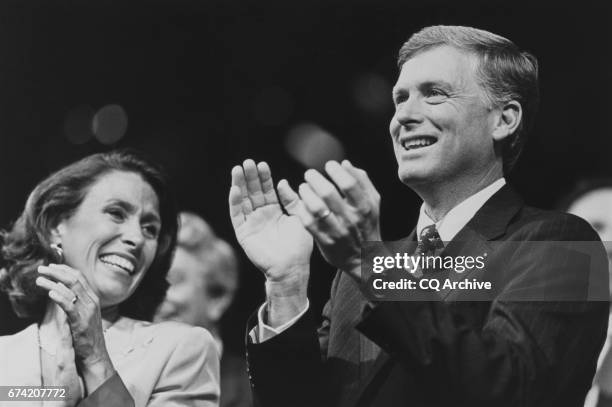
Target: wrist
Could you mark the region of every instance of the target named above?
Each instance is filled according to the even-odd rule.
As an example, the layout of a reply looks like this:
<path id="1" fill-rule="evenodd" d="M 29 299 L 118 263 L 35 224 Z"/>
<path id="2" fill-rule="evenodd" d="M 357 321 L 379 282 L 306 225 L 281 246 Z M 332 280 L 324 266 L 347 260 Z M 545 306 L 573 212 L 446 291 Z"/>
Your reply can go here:
<path id="1" fill-rule="evenodd" d="M 347 274 L 354 280 L 358 283 L 362 282 L 361 281 L 361 262 L 359 261 L 360 262 L 352 263 L 343 268 L 341 268 L 341 271 Z"/>
<path id="2" fill-rule="evenodd" d="M 266 289 L 266 294 L 268 298 L 276 298 L 289 297 L 299 295 L 306 295 L 309 276 L 309 264 L 304 265 L 297 265 L 286 268 L 280 273 L 270 270 L 265 274 L 267 276 L 265 285 Z M 280 275 L 282 277 L 270 277 Z"/>
<path id="3" fill-rule="evenodd" d="M 83 362 L 79 370 L 83 378 L 87 394 L 90 394 L 116 373 L 113 365 L 109 358 L 102 358 L 95 361 Z"/>
<path id="4" fill-rule="evenodd" d="M 307 295 L 308 281 L 308 272 L 304 273 L 295 273 L 280 281 L 275 281 L 270 279 L 266 281 L 266 310 L 264 319 L 264 323 L 270 327 L 275 328 L 283 325 L 301 313 L 307 305 L 308 301 Z"/>

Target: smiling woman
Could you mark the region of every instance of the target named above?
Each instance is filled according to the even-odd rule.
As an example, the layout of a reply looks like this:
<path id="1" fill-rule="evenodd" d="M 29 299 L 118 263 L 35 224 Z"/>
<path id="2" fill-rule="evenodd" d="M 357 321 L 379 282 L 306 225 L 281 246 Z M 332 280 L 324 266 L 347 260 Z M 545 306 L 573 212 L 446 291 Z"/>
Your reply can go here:
<path id="1" fill-rule="evenodd" d="M 163 299 L 168 285 L 166 277 L 176 243 L 177 212 L 163 172 L 153 164 L 132 152 L 121 151 L 90 156 L 58 171 L 40 183 L 29 196 L 23 212 L 10 231 L 5 233 L 2 250 L 6 266 L 0 273 L 0 287 L 8 293 L 12 306 L 18 315 L 38 319 L 37 323 L 14 335 L 0 338 L 0 365 L 16 367 L 0 371 L 0 385 L 19 386 L 66 386 L 69 390 L 64 406 L 120 405 L 153 406 L 171 405 L 184 406 L 216 406 L 218 401 L 218 356 L 211 335 L 204 329 L 169 322 L 154 324 L 148 322 Z"/>

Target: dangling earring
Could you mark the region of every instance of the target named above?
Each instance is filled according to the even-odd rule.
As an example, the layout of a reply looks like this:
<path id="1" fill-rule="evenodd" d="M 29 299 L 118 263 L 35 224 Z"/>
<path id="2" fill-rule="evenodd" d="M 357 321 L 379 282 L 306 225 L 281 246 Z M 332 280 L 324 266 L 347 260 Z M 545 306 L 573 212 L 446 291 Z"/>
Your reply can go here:
<path id="1" fill-rule="evenodd" d="M 57 243 L 53 243 L 51 244 L 50 245 L 50 249 L 51 248 L 55 258 L 54 261 L 58 264 L 63 264 L 64 262 L 64 252 L 61 246 L 61 244 Z"/>

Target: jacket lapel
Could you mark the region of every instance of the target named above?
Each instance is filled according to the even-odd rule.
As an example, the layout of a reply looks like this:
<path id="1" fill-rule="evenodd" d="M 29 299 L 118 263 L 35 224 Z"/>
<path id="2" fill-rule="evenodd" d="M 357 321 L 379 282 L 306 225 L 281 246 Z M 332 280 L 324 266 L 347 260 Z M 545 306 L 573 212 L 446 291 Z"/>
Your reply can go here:
<path id="1" fill-rule="evenodd" d="M 506 184 L 485 203 L 469 222 L 457 234 L 442 252 L 440 256 L 470 256 L 475 257 L 480 256 L 489 257 L 494 249 L 489 242 L 505 234 L 510 222 L 523 205 L 522 199 Z M 439 277 L 442 282 L 447 279 L 451 282 L 461 281 L 473 277 L 478 278 L 479 269 L 475 268 L 461 273 L 451 269 L 440 272 Z M 447 299 L 454 291 L 449 288 L 443 288 L 439 293 L 442 299 Z"/>
<path id="2" fill-rule="evenodd" d="M 440 256 L 472 255 L 476 256 L 485 253 L 490 254 L 491 246 L 489 242 L 505 234 L 509 224 L 524 204 L 522 200 L 507 183 L 497 192 L 479 209 L 471 220 L 457 234 L 442 252 Z M 366 379 L 363 383 L 362 390 L 353 398 L 356 402 L 348 405 L 355 405 L 362 395 L 366 393 L 368 386 L 385 365 L 394 362 L 386 352 L 381 351 L 375 361 Z M 390 245 L 392 247 L 402 249 L 408 253 L 413 253 L 416 248 L 416 228 L 407 237 Z M 440 275 L 444 278 L 455 278 L 458 280 L 468 278 L 473 272 L 461 274 L 452 271 L 452 276 L 446 271 L 442 271 Z M 443 299 L 447 298 L 453 291 L 447 289 L 439 292 Z"/>

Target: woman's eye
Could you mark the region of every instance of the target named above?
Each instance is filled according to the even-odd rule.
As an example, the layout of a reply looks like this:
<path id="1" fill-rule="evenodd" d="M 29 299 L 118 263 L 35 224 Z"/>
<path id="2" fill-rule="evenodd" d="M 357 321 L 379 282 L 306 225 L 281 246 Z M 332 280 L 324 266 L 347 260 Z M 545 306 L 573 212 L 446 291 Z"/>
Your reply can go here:
<path id="1" fill-rule="evenodd" d="M 153 225 L 147 225 L 143 226 L 144 235 L 150 238 L 157 238 L 159 234 L 159 229 L 157 226 Z"/>
<path id="2" fill-rule="evenodd" d="M 109 209 L 107 209 L 107 213 L 115 220 L 116 220 L 120 221 L 125 219 L 125 215 L 124 213 L 121 209 L 111 208 Z"/>

